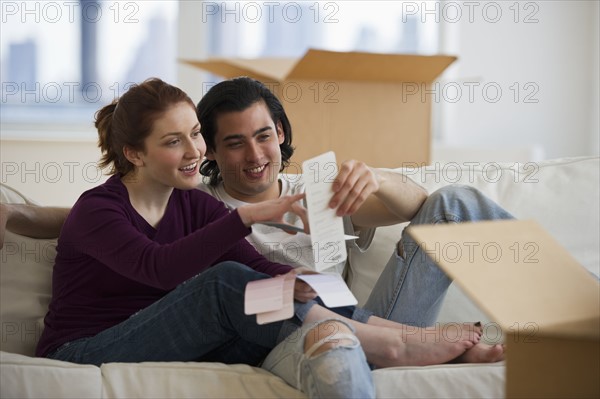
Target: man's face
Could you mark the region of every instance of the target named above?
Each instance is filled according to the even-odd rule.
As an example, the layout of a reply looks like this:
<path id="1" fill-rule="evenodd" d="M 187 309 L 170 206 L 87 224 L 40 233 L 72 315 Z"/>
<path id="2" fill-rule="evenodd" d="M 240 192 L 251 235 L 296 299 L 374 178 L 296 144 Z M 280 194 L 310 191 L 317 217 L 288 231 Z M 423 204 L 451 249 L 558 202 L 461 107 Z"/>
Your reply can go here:
<path id="1" fill-rule="evenodd" d="M 215 138 L 215 151 L 208 151 L 206 155 L 209 160 L 215 160 L 220 170 L 226 192 L 236 199 L 247 202 L 256 202 L 279 197 L 279 186 L 277 176 L 281 167 L 281 153 L 279 145 L 284 142 L 284 134 L 279 122 L 276 126 L 273 121 L 266 105 L 262 100 L 252 105 L 244 111 L 223 113 L 216 120 L 217 132 Z"/>

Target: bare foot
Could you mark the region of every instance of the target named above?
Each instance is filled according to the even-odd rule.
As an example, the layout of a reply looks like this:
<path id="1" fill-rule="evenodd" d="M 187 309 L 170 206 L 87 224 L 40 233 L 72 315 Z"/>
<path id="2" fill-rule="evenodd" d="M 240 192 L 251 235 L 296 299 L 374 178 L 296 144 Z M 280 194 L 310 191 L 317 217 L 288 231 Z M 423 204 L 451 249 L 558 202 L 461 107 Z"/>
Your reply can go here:
<path id="1" fill-rule="evenodd" d="M 399 329 L 388 329 L 396 334 L 395 341 L 384 339 L 379 344 L 389 349 L 383 353 L 387 356 L 371 356 L 369 361 L 379 367 L 406 366 L 422 366 L 446 363 L 464 354 L 479 343 L 480 337 L 480 331 L 471 324 L 471 328 L 466 328 L 457 322 L 425 328 Z M 399 343 L 397 339 L 401 338 Z"/>
<path id="2" fill-rule="evenodd" d="M 408 336 L 414 335 L 424 328 L 403 324 L 375 316 L 371 316 L 368 321 L 369 325 L 379 326 L 399 329 L 404 334 Z M 450 323 L 442 324 L 436 323 L 435 326 L 427 327 L 428 331 L 433 328 L 447 329 L 449 325 L 456 326 L 461 326 L 465 329 L 482 335 L 483 331 L 482 326 L 480 322 L 470 323 L 465 322 L 461 324 L 459 323 Z"/>
<path id="3" fill-rule="evenodd" d="M 418 327 L 397 323 L 395 323 L 407 337 L 414 335 L 420 331 L 421 334 L 430 333 L 435 330 L 439 330 L 441 335 L 448 339 L 452 334 L 456 335 L 456 329 L 462 329 L 462 332 L 478 334 L 481 336 L 483 333 L 483 329 L 480 323 L 464 323 L 452 322 L 450 323 L 436 323 L 435 325 L 427 327 Z"/>
<path id="4" fill-rule="evenodd" d="M 355 329 L 355 334 L 359 339 L 368 361 L 378 367 L 409 366 L 420 366 L 446 363 L 463 355 L 471 348 L 478 344 L 481 336 L 481 326 L 471 323 L 459 323 L 437 324 L 433 327 L 421 328 L 406 326 L 380 319 L 373 323 L 372 316 L 367 324 L 346 319 Z M 340 317 L 329 310 L 319 306 L 313 306 L 304 318 L 304 323 L 308 323 Z"/>
<path id="5" fill-rule="evenodd" d="M 493 345 L 488 345 L 483 343 L 479 343 L 466 351 L 451 362 L 456 363 L 491 363 L 504 360 L 504 346 L 499 344 Z"/>

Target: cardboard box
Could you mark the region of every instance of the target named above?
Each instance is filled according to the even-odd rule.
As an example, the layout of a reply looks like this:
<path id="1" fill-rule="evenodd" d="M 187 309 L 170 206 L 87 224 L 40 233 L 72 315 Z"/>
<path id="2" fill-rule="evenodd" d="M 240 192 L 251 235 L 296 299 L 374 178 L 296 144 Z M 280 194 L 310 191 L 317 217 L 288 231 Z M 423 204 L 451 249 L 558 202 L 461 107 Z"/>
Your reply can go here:
<path id="1" fill-rule="evenodd" d="M 513 398 L 600 398 L 600 283 L 534 221 L 496 221 L 463 224 L 409 227 L 408 232 L 424 250 L 503 330 L 506 347 L 506 397 Z"/>
<path id="2" fill-rule="evenodd" d="M 305 160 L 331 150 L 337 154 L 338 160 L 357 159 L 377 167 L 399 167 L 405 162 L 430 163 L 431 103 L 439 93 L 429 92 L 432 81 L 457 58 L 450 56 L 427 56 L 310 50 L 300 59 L 245 59 L 215 58 L 202 61 L 183 60 L 183 62 L 226 78 L 248 76 L 262 81 L 274 92 L 283 103 L 292 125 L 294 145 L 297 149 L 291 161 L 298 165 Z"/>

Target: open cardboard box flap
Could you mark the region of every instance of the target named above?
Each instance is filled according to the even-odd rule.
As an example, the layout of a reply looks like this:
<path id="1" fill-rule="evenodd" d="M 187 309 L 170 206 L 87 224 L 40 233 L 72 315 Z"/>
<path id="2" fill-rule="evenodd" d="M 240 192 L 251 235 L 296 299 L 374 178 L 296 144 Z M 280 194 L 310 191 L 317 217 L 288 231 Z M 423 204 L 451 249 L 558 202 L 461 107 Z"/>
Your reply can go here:
<path id="1" fill-rule="evenodd" d="M 304 56 L 297 58 L 271 58 L 251 59 L 229 58 L 214 58 L 202 61 L 192 60 L 181 60 L 185 63 L 206 70 L 229 79 L 238 76 L 248 76 L 266 82 L 274 81 L 318 79 L 329 79 L 359 81 L 390 82 L 431 82 L 445 70 L 457 58 L 453 56 L 433 56 L 390 54 L 380 54 L 360 52 L 339 52 L 309 49 Z"/>
<path id="2" fill-rule="evenodd" d="M 507 397 L 600 397 L 600 283 L 534 221 L 521 221 L 511 220 L 441 225 L 411 226 L 407 231 L 427 255 L 431 257 L 504 331 L 507 348 Z"/>
<path id="3" fill-rule="evenodd" d="M 328 151 L 334 151 L 339 161 L 358 159 L 374 167 L 399 168 L 405 161 L 426 164 L 430 162 L 431 116 L 432 102 L 439 98 L 439 87 L 432 89 L 433 82 L 457 57 L 440 55 L 432 56 L 354 52 L 339 52 L 311 49 L 299 58 L 263 58 L 251 59 L 229 58 L 213 58 L 202 60 L 180 60 L 184 63 L 228 79 L 240 76 L 247 76 L 264 82 L 282 102 L 294 131 L 295 152 L 292 161 L 298 168 L 301 162 Z M 369 145 L 363 144 L 368 137 Z"/>

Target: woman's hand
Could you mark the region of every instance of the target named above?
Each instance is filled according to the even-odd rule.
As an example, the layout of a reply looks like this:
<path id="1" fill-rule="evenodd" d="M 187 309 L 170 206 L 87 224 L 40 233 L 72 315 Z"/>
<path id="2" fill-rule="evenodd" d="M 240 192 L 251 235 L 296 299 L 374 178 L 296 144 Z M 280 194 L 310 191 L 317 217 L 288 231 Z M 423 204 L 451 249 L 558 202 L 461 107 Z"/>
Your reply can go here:
<path id="1" fill-rule="evenodd" d="M 296 301 L 304 303 L 308 301 L 317 297 L 318 296 L 311 286 L 304 281 L 296 278 L 294 290 L 294 298 Z"/>
<path id="2" fill-rule="evenodd" d="M 318 295 L 310 285 L 304 281 L 300 279 L 296 278 L 295 282 L 294 293 L 294 300 L 304 303 L 308 301 L 317 297 Z M 315 271 L 306 267 L 298 267 L 288 273 L 296 275 L 305 274 L 319 274 Z"/>
<path id="3" fill-rule="evenodd" d="M 280 198 L 241 206 L 237 208 L 238 212 L 243 223 L 248 227 L 256 223 L 268 221 L 275 222 L 284 223 L 283 216 L 288 212 L 292 212 L 299 216 L 303 223 L 305 232 L 309 233 L 307 210 L 298 202 L 306 196 L 303 193 L 290 196 L 284 196 Z"/>

